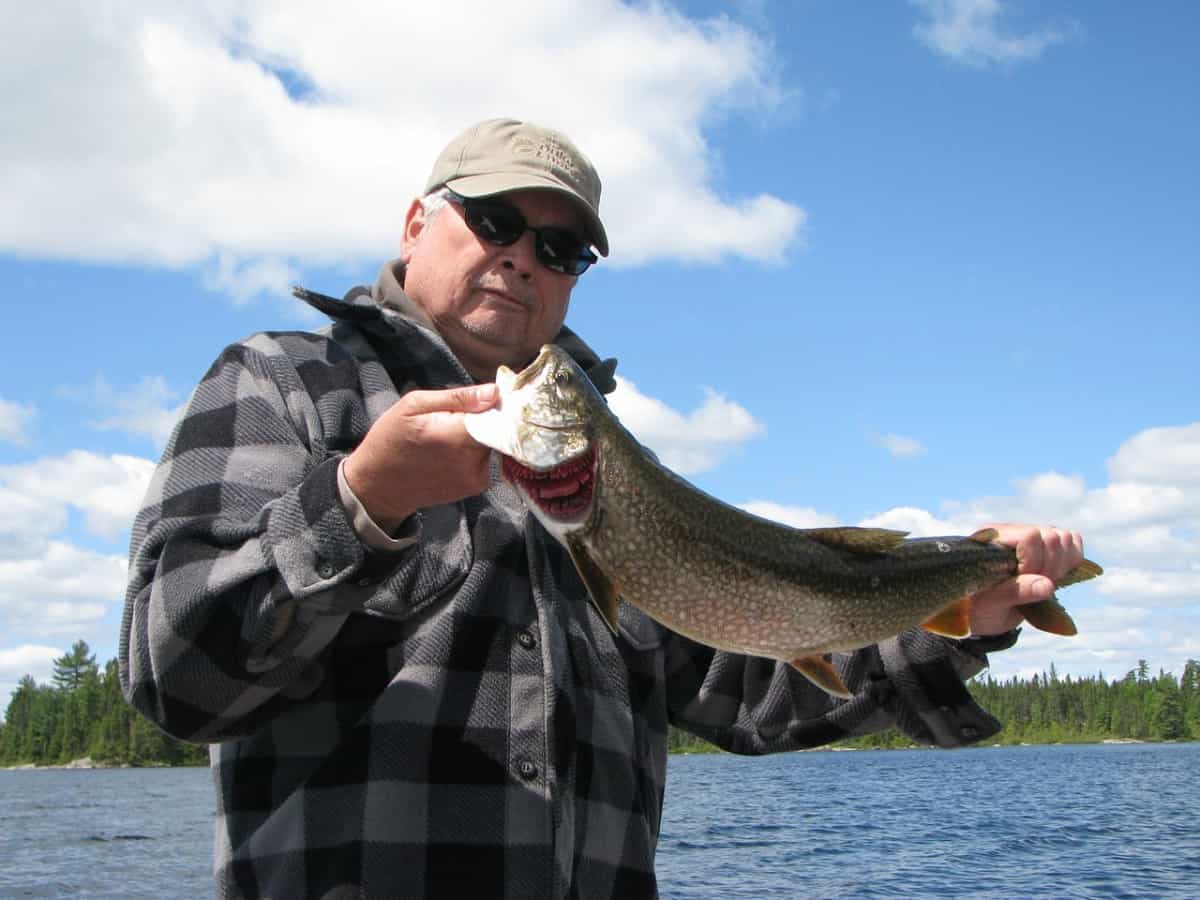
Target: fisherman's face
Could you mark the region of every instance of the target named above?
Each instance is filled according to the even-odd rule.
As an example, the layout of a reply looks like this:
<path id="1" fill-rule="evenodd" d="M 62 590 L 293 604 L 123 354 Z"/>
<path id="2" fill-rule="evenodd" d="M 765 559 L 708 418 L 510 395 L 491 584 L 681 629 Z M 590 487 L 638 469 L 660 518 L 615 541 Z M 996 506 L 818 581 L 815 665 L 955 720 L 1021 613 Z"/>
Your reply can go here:
<path id="1" fill-rule="evenodd" d="M 534 257 L 534 234 L 528 231 L 509 247 L 496 246 L 476 236 L 465 224 L 460 205 L 449 203 L 429 217 L 415 200 L 407 215 L 401 257 L 405 265 L 404 292 L 427 312 L 442 337 L 477 381 L 492 381 L 500 363 L 518 370 L 531 360 L 543 344 L 551 342 L 563 324 L 576 277 L 552 272 Z M 548 191 L 525 190 L 503 194 L 503 199 L 519 209 L 531 227 L 559 226 L 583 233 L 581 220 L 568 199 Z"/>

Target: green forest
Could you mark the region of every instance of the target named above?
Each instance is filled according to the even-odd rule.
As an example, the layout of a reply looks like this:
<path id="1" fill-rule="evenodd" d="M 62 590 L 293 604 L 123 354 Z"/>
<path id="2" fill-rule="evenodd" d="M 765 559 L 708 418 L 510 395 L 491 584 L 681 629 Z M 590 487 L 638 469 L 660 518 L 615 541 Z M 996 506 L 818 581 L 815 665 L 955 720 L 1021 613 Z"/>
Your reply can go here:
<path id="1" fill-rule="evenodd" d="M 208 764 L 207 748 L 170 739 L 129 706 L 121 693 L 116 659 L 109 661 L 101 671 L 87 643 L 81 640 L 67 653 L 53 662 L 52 684 L 39 686 L 31 676 L 25 676 L 13 692 L 0 729 L 0 766 L 63 764 L 89 756 L 96 764 L 145 766 Z"/>
<path id="2" fill-rule="evenodd" d="M 54 662 L 51 684 L 43 685 L 26 675 L 12 694 L 0 732 L 0 766 L 57 765 L 88 757 L 96 764 L 145 766 L 154 765 L 202 765 L 208 760 L 205 747 L 172 740 L 131 709 L 121 695 L 115 659 L 100 669 L 87 643 L 81 640 Z M 981 704 L 1006 724 L 991 743 L 1092 742 L 1111 739 L 1157 740 L 1200 740 L 1200 661 L 1188 660 L 1180 677 L 1164 672 L 1151 676 L 1145 661 L 1120 679 L 1059 677 L 1052 664 L 1048 673 L 1028 679 L 995 680 L 986 675 L 968 685 Z M 899 732 L 889 731 L 840 742 L 842 746 L 873 748 L 912 746 Z M 694 752 L 716 749 L 697 738 L 673 729 L 670 738 L 673 751 Z"/>

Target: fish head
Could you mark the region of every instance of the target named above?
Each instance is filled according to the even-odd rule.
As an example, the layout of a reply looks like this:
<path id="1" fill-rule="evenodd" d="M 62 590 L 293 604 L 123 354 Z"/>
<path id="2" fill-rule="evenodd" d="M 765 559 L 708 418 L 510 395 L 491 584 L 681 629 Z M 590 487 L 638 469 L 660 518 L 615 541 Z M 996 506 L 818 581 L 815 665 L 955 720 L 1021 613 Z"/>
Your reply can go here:
<path id="1" fill-rule="evenodd" d="M 516 488 L 536 516 L 557 538 L 583 524 L 591 513 L 594 492 L 597 452 L 595 439 L 596 425 L 607 409 L 602 396 L 569 354 L 556 345 L 546 345 L 526 368 L 516 374 L 506 366 L 498 368 L 496 379 L 500 397 L 496 406 L 484 412 L 465 415 L 465 426 L 474 439 L 501 454 L 504 478 Z"/>

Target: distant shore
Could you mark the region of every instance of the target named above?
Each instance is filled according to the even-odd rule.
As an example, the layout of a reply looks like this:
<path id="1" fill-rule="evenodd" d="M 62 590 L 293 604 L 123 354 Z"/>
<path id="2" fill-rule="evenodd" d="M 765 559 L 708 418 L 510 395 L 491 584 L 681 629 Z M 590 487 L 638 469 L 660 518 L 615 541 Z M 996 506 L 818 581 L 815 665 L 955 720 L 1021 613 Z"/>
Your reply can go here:
<path id="1" fill-rule="evenodd" d="M 98 761 L 89 757 L 85 757 L 65 763 L 49 764 L 39 764 L 29 763 L 7 766 L 0 766 L 0 771 L 33 771 L 117 769 L 150 768 L 200 768 L 204 765 L 184 765 L 174 766 L 163 763 L 154 763 L 136 766 L 129 763 Z"/>
<path id="2" fill-rule="evenodd" d="M 112 763 L 85 757 L 67 763 L 51 764 L 36 764 L 30 763 L 0 767 L 0 771 L 39 771 L 150 768 L 204 768 L 204 764 L 173 766 L 161 763 L 139 766 L 126 763 Z M 1110 745 L 1193 743 L 1193 740 L 1169 740 L 1161 741 L 1125 738 L 1108 738 L 1094 741 L 1074 741 L 1003 743 L 981 744 L 977 747 L 1018 747 L 1103 744 Z M 868 750 L 927 750 L 938 749 L 927 745 L 912 744 L 904 746 L 876 747 L 863 747 L 832 745 L 810 748 L 794 752 L 850 752 Z M 669 755 L 692 755 L 722 753 L 726 752 L 711 744 L 700 746 L 691 746 L 672 749 Z"/>

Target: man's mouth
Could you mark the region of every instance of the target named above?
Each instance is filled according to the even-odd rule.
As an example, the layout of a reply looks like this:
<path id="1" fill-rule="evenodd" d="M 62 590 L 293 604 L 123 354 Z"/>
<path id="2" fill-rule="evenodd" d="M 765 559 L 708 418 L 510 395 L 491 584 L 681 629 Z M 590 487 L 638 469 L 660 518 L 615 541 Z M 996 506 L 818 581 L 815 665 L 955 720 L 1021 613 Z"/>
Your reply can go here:
<path id="1" fill-rule="evenodd" d="M 590 448 L 585 452 L 552 469 L 538 470 L 524 466 L 507 456 L 502 456 L 502 471 L 507 479 L 521 488 L 524 492 L 542 511 L 555 520 L 568 521 L 579 519 L 590 509 L 594 490 L 595 451 Z"/>
<path id="2" fill-rule="evenodd" d="M 532 305 L 531 301 L 498 285 L 486 286 L 481 285 L 480 290 L 491 297 L 493 302 L 518 308 L 524 311 L 528 311 Z"/>

